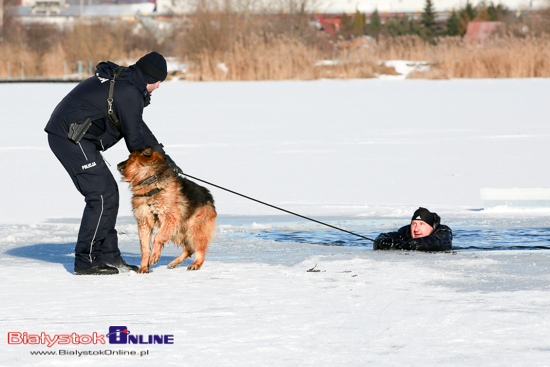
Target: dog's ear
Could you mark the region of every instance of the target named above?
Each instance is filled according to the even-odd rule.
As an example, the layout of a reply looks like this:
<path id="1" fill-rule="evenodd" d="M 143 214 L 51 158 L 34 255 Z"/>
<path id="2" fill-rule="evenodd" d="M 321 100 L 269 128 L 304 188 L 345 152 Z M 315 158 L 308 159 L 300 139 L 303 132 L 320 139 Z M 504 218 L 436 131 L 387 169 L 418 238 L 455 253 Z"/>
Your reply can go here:
<path id="1" fill-rule="evenodd" d="M 147 148 L 143 150 L 143 155 L 147 156 L 151 156 L 153 152 L 153 149 L 151 148 Z"/>

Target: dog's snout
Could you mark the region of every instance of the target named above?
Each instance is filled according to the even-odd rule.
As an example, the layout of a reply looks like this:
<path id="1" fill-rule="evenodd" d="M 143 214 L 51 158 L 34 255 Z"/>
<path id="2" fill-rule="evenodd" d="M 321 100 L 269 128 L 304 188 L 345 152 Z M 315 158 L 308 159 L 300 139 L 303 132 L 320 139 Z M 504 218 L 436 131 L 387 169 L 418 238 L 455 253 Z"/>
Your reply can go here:
<path id="1" fill-rule="evenodd" d="M 126 166 L 127 160 L 126 161 L 120 162 L 117 166 L 117 170 L 121 173 L 123 173 L 123 169 L 124 170 Z"/>

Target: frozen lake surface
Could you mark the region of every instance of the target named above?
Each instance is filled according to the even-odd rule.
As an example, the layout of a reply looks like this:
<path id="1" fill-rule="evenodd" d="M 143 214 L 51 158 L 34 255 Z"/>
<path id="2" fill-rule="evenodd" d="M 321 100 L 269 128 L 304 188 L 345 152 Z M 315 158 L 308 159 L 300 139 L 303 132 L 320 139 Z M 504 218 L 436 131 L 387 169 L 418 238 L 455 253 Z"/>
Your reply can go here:
<path id="1" fill-rule="evenodd" d="M 84 202 L 47 146 L 44 127 L 54 107 L 73 86 L 69 84 L 0 84 L 3 138 L 0 147 L 2 210 L 0 217 L 0 366 L 316 366 L 547 366 L 550 355 L 550 208 L 485 207 L 480 191 L 511 193 L 513 188 L 545 193 L 550 185 L 550 171 L 545 168 L 550 152 L 549 102 L 550 79 L 454 80 L 443 81 L 325 80 L 307 82 L 163 83 L 143 116 L 168 153 L 186 173 L 252 197 L 371 238 L 406 225 L 419 205 L 437 212 L 454 233 L 454 251 L 447 253 L 373 251 L 370 242 L 275 210 L 211 187 L 219 215 L 218 230 L 201 271 L 187 272 L 191 259 L 175 270 L 165 266 L 182 251 L 167 244 L 158 263 L 147 276 L 129 273 L 106 277 L 73 276 L 74 249 Z M 171 335 L 174 344 L 70 344 L 9 343 L 8 332 L 29 335 L 107 335 L 112 326 L 125 326 L 131 335 Z M 125 260 L 134 265 L 140 261 L 139 239 L 126 184 L 120 183 L 119 244 Z M 116 164 L 128 157 L 122 142 L 104 154 L 117 180 Z"/>
<path id="2" fill-rule="evenodd" d="M 461 219 L 446 221 L 455 230 L 457 250 L 449 253 L 424 253 L 401 251 L 372 251 L 372 246 L 296 218 L 271 216 L 220 216 L 217 236 L 207 254 L 205 265 L 197 272 L 185 271 L 190 259 L 177 269 L 167 269 L 166 265 L 181 251 L 173 245 L 167 245 L 159 262 L 147 276 L 130 273 L 107 277 L 81 277 L 72 275 L 74 246 L 78 229 L 78 219 L 58 219 L 35 225 L 0 225 L 0 272 L 2 297 L 0 325 L 2 330 L 0 366 L 73 366 L 76 360 L 79 365 L 194 365 L 255 366 L 269 360 L 272 366 L 307 365 L 400 365 L 447 366 L 480 365 L 484 366 L 515 365 L 545 366 L 548 355 L 548 334 L 550 298 L 550 249 L 533 249 L 548 242 L 548 231 L 540 227 L 515 227 L 503 218 L 485 218 L 490 227 L 459 224 Z M 124 325 L 134 334 L 168 334 L 174 337 L 173 345 L 55 345 L 49 348 L 43 345 L 8 345 L 6 332 L 62 334 L 75 332 L 79 334 L 106 333 L 112 325 Z M 407 219 L 365 218 L 318 218 L 372 237 Z M 120 247 L 126 262 L 137 264 L 140 258 L 137 229 L 133 217 L 121 217 L 118 224 Z M 101 355 L 101 353 L 133 352 L 137 355 Z M 430 352 L 417 345 L 419 338 Z"/>

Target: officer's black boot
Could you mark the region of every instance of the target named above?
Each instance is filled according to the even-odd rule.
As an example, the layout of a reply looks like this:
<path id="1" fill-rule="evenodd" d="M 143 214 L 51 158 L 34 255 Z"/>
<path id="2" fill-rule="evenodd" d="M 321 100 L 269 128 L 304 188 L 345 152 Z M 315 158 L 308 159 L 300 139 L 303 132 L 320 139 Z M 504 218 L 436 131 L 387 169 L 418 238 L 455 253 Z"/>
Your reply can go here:
<path id="1" fill-rule="evenodd" d="M 119 270 L 115 267 L 105 264 L 107 263 L 102 263 L 102 264 L 94 266 L 95 267 L 81 269 L 75 266 L 75 267 L 74 271 L 76 275 L 109 275 L 118 274 Z"/>

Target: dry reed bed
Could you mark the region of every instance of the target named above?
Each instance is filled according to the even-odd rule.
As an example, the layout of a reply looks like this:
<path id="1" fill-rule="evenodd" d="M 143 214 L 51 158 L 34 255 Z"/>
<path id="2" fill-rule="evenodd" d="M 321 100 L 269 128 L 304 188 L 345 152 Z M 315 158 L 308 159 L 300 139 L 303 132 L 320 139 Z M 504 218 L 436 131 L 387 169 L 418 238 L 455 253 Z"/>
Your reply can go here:
<path id="1" fill-rule="evenodd" d="M 189 80 L 277 80 L 292 79 L 305 80 L 323 78 L 370 78 L 382 73 L 392 73 L 379 66 L 381 60 L 403 60 L 426 61 L 432 65 L 431 70 L 427 72 L 416 72 L 410 75 L 411 78 L 439 79 L 444 78 L 511 78 L 550 77 L 550 36 L 519 38 L 507 36 L 492 40 L 484 44 L 472 44 L 460 38 L 443 38 L 435 45 L 423 41 L 417 37 L 408 37 L 381 39 L 376 47 L 353 50 L 339 53 L 331 65 L 326 64 L 315 66 L 321 58 L 326 57 L 317 50 L 292 40 L 276 38 L 267 43 L 258 43 L 238 44 L 232 51 L 212 56 L 204 54 L 198 63 L 190 69 Z M 218 66 L 221 62 L 225 65 L 225 71 Z"/>
<path id="2" fill-rule="evenodd" d="M 406 55 L 400 52 L 404 48 L 398 48 L 388 55 L 382 50 L 380 56 L 383 60 L 392 55 L 405 60 L 407 56 L 420 61 L 427 61 L 433 64 L 432 70 L 426 74 L 432 74 L 435 79 L 444 75 L 449 78 L 515 78 L 550 77 L 550 36 L 519 38 L 507 36 L 498 39 L 494 39 L 485 44 L 472 44 L 460 39 L 447 38 L 435 45 L 424 44 Z"/>
<path id="3" fill-rule="evenodd" d="M 550 77 L 550 36 L 518 38 L 508 36 L 492 40 L 484 44 L 471 44 L 459 38 L 442 38 L 435 45 L 423 41 L 417 37 L 407 37 L 380 39 L 377 46 L 328 55 L 320 50 L 288 36 L 250 36 L 245 40 L 238 40 L 228 51 L 211 53 L 204 51 L 188 60 L 190 68 L 185 78 L 190 80 L 305 80 L 324 78 L 370 78 L 382 73 L 392 73 L 379 67 L 379 60 L 409 60 L 429 62 L 433 68 L 428 72 L 414 72 L 409 77 L 434 79 L 443 78 L 507 78 Z M 101 60 L 109 56 L 112 60 L 134 60 L 147 51 L 134 49 L 130 52 L 120 52 L 107 55 L 105 49 L 91 43 L 80 47 L 81 55 L 76 53 L 72 42 L 67 41 L 54 44 L 47 53 L 40 55 L 25 48 L 4 43 L 0 47 L 0 78 L 7 78 L 7 61 L 11 61 L 11 78 L 20 77 L 20 62 L 25 62 L 25 77 L 64 75 L 64 61 L 70 59 L 69 68 L 74 71 L 75 60 L 80 56 L 87 66 L 87 60 Z M 336 60 L 330 65 L 318 65 L 318 61 L 325 59 Z"/>
<path id="4" fill-rule="evenodd" d="M 64 76 L 66 67 L 70 73 L 77 70 L 77 63 L 80 59 L 86 68 L 90 59 L 94 64 L 101 60 L 125 60 L 136 60 L 154 46 L 143 41 L 140 48 L 136 45 L 141 40 L 133 37 L 130 30 L 123 26 L 113 26 L 109 24 L 98 23 L 93 26 L 77 24 L 68 31 L 60 31 L 54 27 L 42 25 L 36 25 L 24 31 L 16 26 L 13 36 L 5 37 L 4 42 L 0 43 L 0 78 L 7 78 L 7 63 L 10 62 L 10 77 L 16 79 L 21 77 L 21 65 L 23 61 L 25 77 Z"/>

